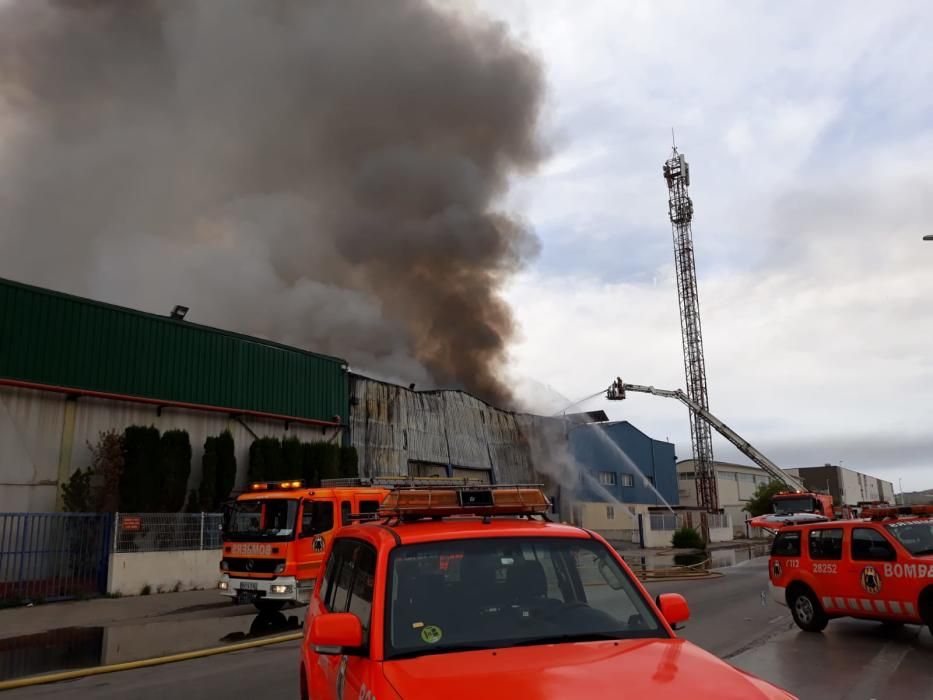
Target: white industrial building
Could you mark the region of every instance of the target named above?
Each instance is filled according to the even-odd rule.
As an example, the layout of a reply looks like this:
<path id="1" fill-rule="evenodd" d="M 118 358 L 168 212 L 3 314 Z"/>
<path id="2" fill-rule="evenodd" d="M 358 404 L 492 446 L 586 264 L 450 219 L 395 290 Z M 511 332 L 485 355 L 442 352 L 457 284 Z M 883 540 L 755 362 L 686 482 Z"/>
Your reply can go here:
<path id="1" fill-rule="evenodd" d="M 884 501 L 894 504 L 894 491 L 892 483 L 867 474 L 838 466 L 828 464 L 821 467 L 795 468 L 783 470 L 801 481 L 808 489 L 818 492 L 832 494 L 835 505 L 856 506 L 867 501 Z M 744 508 L 760 484 L 770 482 L 770 476 L 756 466 L 714 461 L 719 505 L 731 518 L 735 535 L 740 536 L 749 534 L 745 522 L 749 517 Z M 695 481 L 695 460 L 689 459 L 677 463 L 679 498 L 682 506 L 697 506 L 697 499 Z"/>

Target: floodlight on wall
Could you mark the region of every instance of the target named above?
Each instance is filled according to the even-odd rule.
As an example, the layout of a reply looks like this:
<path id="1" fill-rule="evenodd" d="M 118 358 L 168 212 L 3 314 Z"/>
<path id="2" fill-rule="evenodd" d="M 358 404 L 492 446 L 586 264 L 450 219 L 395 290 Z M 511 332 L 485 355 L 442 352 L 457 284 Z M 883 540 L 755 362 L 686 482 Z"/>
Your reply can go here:
<path id="1" fill-rule="evenodd" d="M 177 320 L 183 320 L 189 310 L 187 306 L 176 305 L 172 311 L 170 317 Z"/>

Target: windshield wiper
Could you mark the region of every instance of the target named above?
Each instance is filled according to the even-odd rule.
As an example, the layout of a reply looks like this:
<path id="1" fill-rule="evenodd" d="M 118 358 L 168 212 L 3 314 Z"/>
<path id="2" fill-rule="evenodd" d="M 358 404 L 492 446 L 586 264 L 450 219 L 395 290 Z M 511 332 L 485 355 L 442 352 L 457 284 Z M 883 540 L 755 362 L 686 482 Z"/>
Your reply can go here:
<path id="1" fill-rule="evenodd" d="M 617 640 L 626 638 L 615 634 L 590 632 L 586 633 L 555 635 L 523 640 L 503 646 L 510 647 L 516 647 L 537 645 L 544 644 L 555 644 L 577 642 Z"/>
<path id="2" fill-rule="evenodd" d="M 494 649 L 499 647 L 484 645 L 446 645 L 448 646 L 426 648 L 399 653 L 391 656 L 387 661 L 406 659 L 422 656 L 429 655 L 448 653 Z"/>

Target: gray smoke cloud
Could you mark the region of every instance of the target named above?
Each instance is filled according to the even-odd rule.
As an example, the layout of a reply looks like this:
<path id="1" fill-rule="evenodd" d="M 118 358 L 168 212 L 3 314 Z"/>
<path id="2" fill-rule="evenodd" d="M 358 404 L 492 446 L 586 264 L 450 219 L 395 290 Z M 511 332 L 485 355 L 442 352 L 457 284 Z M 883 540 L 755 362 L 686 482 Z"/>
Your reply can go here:
<path id="1" fill-rule="evenodd" d="M 532 171 L 545 155 L 536 130 L 544 92 L 541 65 L 498 24 L 441 10 L 426 1 L 304 0 L 14 0 L 0 10 L 0 275 L 163 313 L 179 302 L 192 307 L 190 318 L 346 357 L 353 365 L 389 379 L 461 387 L 494 402 L 509 403 L 511 396 L 500 375 L 514 328 L 512 313 L 498 294 L 504 282 L 537 252 L 538 241 L 520 219 L 501 209 L 511 176 Z"/>

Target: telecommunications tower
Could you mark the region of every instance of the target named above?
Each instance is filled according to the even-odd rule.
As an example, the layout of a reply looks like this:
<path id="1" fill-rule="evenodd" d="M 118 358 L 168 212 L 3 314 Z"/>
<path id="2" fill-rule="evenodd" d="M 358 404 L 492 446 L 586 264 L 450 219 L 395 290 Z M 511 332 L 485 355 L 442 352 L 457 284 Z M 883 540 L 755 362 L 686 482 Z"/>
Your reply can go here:
<path id="1" fill-rule="evenodd" d="M 689 167 L 684 155 L 674 145 L 671 157 L 664 163 L 663 172 L 669 190 L 669 216 L 672 226 L 682 334 L 687 396 L 708 411 L 708 393 L 699 307 L 698 291 L 691 223 L 693 214 L 693 205 L 688 192 L 690 182 Z M 718 510 L 718 496 L 713 461 L 710 425 L 691 409 L 690 422 L 698 505 L 710 511 Z"/>

